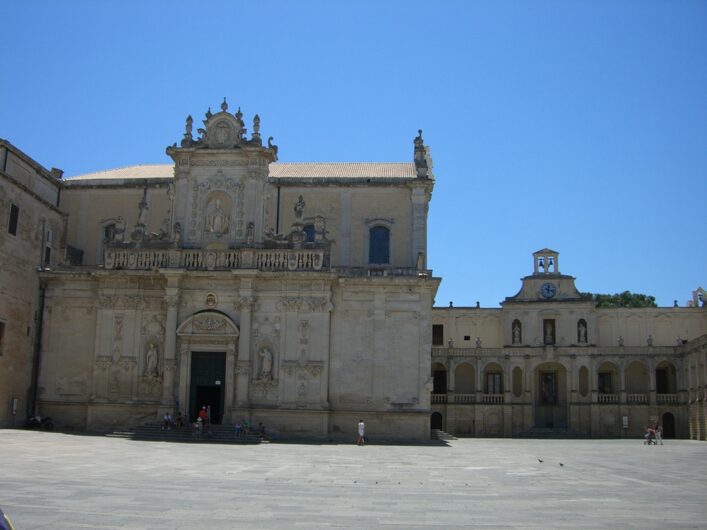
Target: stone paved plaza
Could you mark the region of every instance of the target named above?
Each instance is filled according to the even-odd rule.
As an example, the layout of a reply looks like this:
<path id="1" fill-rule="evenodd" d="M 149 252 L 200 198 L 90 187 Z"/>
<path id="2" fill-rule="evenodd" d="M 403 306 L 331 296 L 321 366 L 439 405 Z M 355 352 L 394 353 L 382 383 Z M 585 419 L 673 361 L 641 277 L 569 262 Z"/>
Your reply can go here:
<path id="1" fill-rule="evenodd" d="M 460 527 L 506 528 L 707 528 L 707 443 L 669 440 L 663 447 L 645 447 L 640 440 L 550 440 L 474 439 L 455 440 L 446 445 L 335 445 L 277 443 L 246 446 L 187 443 L 138 442 L 125 439 L 13 430 L 0 430 L 0 504 L 20 530 L 43 528 L 309 528 L 325 526 L 356 528 L 395 527 L 399 528 Z"/>

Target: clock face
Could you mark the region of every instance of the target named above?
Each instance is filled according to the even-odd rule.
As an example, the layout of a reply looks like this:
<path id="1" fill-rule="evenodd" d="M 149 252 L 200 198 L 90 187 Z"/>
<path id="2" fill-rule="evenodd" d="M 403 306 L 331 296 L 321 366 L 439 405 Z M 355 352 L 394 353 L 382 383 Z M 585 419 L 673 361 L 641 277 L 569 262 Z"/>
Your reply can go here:
<path id="1" fill-rule="evenodd" d="M 554 297 L 557 291 L 556 287 L 554 284 L 550 283 L 545 283 L 540 287 L 540 292 L 541 296 L 548 299 Z"/>

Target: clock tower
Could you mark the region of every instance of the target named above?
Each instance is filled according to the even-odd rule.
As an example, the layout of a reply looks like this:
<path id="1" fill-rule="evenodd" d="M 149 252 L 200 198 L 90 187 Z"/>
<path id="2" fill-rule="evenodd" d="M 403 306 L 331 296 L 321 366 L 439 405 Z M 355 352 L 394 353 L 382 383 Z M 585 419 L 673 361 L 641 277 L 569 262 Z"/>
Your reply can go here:
<path id="1" fill-rule="evenodd" d="M 559 252 L 546 248 L 533 252 L 533 274 L 522 278 L 523 283 L 519 292 L 514 296 L 506 298 L 505 302 L 562 302 L 583 300 L 575 285 L 575 277 L 561 274 L 559 267 Z"/>

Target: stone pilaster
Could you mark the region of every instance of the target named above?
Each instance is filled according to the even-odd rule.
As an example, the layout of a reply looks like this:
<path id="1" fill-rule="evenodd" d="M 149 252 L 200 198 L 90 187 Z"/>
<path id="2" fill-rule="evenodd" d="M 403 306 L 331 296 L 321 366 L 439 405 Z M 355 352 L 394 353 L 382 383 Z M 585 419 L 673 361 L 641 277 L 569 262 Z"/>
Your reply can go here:
<path id="1" fill-rule="evenodd" d="M 167 285 L 164 298 L 167 310 L 166 315 L 164 347 L 163 368 L 163 385 L 161 402 L 162 410 L 166 409 L 173 413 L 172 409 L 175 401 L 174 390 L 174 386 L 176 367 L 176 337 L 178 310 L 180 298 L 179 287 L 179 283 L 181 272 L 163 271 L 167 281 Z"/>
<path id="2" fill-rule="evenodd" d="M 248 408 L 249 404 L 248 392 L 251 367 L 251 358 L 250 354 L 251 346 L 251 327 L 252 313 L 255 303 L 255 298 L 252 294 L 251 280 L 242 280 L 241 287 L 241 297 L 236 303 L 236 309 L 240 310 L 240 329 L 238 349 L 238 354 L 235 371 L 236 375 L 236 407 L 240 409 Z"/>
<path id="3" fill-rule="evenodd" d="M 236 349 L 235 345 L 230 345 L 227 350 L 226 359 L 226 373 L 224 409 L 224 422 L 228 417 L 233 423 L 236 418 L 232 417 L 232 412 L 235 392 L 233 387 L 236 383 L 235 364 L 236 366 Z"/>

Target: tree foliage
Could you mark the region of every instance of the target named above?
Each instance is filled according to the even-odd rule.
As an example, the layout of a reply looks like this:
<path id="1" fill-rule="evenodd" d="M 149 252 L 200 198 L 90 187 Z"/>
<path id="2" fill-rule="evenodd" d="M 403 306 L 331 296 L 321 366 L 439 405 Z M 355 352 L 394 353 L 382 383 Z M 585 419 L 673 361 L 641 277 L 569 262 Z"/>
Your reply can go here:
<path id="1" fill-rule="evenodd" d="M 590 298 L 596 302 L 596 307 L 605 308 L 632 307 L 632 308 L 647 307 L 657 307 L 654 296 L 638 293 L 632 293 L 628 291 L 611 295 L 607 294 L 581 293 L 583 297 Z"/>

